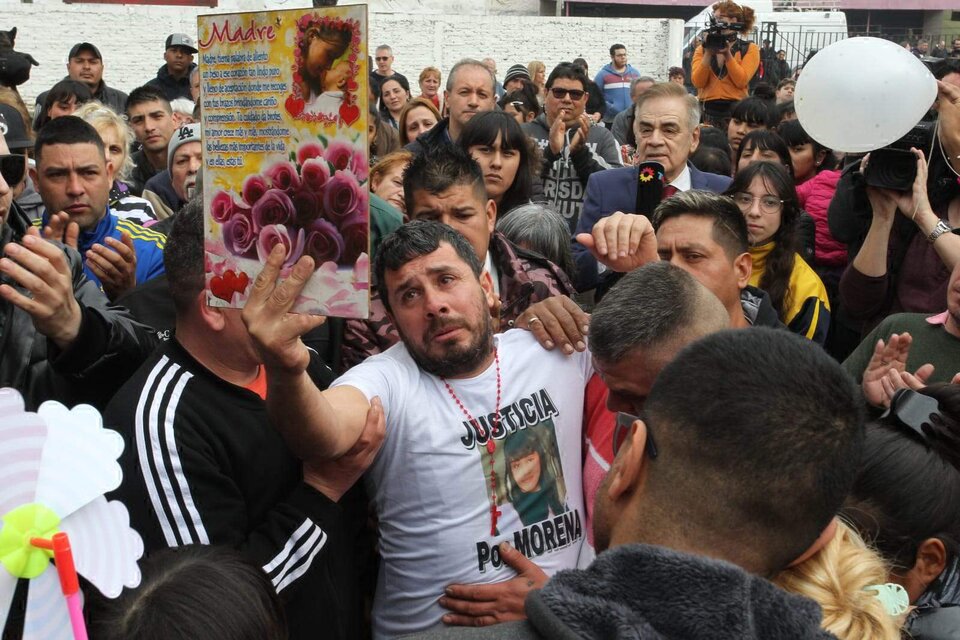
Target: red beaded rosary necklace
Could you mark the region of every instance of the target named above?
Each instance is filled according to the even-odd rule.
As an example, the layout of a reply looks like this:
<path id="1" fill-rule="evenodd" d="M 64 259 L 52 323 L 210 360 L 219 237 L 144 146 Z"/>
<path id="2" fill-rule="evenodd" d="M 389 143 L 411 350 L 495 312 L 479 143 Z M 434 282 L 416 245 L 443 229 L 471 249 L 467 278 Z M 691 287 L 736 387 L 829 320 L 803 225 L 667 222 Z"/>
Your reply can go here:
<path id="1" fill-rule="evenodd" d="M 471 424 L 475 425 L 481 437 L 487 431 L 487 437 L 486 448 L 489 455 L 490 472 L 491 508 L 491 536 L 496 535 L 498 518 L 502 513 L 497 507 L 497 484 L 494 455 L 496 448 L 493 432 L 500 424 L 501 382 L 501 375 L 498 351 L 495 347 L 493 352 L 496 371 L 496 400 L 495 411 L 493 415 L 492 426 L 489 430 L 485 429 L 481 424 L 466 408 L 445 378 L 440 378 L 449 394 Z"/>

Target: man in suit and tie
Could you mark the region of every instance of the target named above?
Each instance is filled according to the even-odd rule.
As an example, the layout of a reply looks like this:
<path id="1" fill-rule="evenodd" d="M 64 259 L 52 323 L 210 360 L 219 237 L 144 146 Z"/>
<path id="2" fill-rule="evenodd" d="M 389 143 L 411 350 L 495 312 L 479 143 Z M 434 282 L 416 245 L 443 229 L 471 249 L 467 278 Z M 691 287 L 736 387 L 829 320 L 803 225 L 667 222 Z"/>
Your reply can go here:
<path id="1" fill-rule="evenodd" d="M 687 160 L 699 145 L 700 106 L 696 99 L 676 83 L 660 83 L 651 87 L 637 99 L 634 126 L 639 162 L 654 161 L 663 165 L 667 183 L 662 196 L 669 197 L 677 192 L 695 189 L 721 193 L 732 182 L 730 177 L 699 171 Z M 653 211 L 635 211 L 639 168 L 633 166 L 593 173 L 587 183 L 586 194 L 576 233 L 589 233 L 599 220 L 617 211 L 649 215 Z M 574 241 L 573 250 L 578 269 L 577 288 L 582 291 L 594 288 L 600 279 L 600 268 L 596 260 L 584 246 Z"/>

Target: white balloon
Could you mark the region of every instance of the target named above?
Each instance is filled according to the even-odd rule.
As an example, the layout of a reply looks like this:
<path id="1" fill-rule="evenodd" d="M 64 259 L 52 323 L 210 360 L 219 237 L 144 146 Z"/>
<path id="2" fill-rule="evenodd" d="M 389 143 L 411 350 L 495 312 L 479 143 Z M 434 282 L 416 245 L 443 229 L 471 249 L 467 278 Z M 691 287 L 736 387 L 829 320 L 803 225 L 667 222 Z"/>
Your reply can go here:
<path id="1" fill-rule="evenodd" d="M 796 86 L 794 98 L 797 116 L 804 129 L 813 139 L 834 150 L 854 153 L 871 151 L 885 146 L 901 138 L 917 124 L 933 103 L 937 94 L 937 84 L 929 70 L 909 51 L 890 41 L 868 37 L 856 37 L 836 42 L 819 51 L 804 67 Z"/>

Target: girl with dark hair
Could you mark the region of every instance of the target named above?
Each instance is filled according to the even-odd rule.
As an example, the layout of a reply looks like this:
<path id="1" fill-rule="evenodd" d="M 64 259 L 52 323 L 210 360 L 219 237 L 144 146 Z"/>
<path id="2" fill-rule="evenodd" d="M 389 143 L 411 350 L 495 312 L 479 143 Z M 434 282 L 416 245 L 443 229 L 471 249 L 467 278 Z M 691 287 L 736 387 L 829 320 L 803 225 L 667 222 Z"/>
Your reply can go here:
<path id="1" fill-rule="evenodd" d="M 504 448 L 506 497 L 516 510 L 525 527 L 566 511 L 565 501 L 561 497 L 563 491 L 557 479 L 563 477 L 558 468 L 559 462 L 555 455 L 547 455 L 537 433 L 550 427 L 542 424 L 535 428 L 521 429 L 504 440 Z"/>
<path id="2" fill-rule="evenodd" d="M 813 266 L 827 287 L 832 301 L 839 300 L 839 283 L 848 262 L 847 246 L 834 238 L 828 225 L 828 210 L 842 173 L 835 168 L 837 163 L 831 150 L 813 139 L 806 133 L 797 119 L 782 123 L 778 131 L 789 147 L 797 185 L 797 192 L 800 205 L 813 217 L 816 227 L 816 239 Z"/>
<path id="3" fill-rule="evenodd" d="M 497 211 L 503 216 L 516 206 L 528 202 L 533 194 L 535 182 L 540 161 L 533 145 L 512 116 L 502 112 L 492 111 L 478 114 L 469 121 L 462 131 L 458 144 L 478 162 L 483 172 L 487 195 L 497 203 Z"/>
<path id="4" fill-rule="evenodd" d="M 83 83 L 69 79 L 65 79 L 57 83 L 48 91 L 44 102 L 41 108 L 41 112 L 35 123 L 37 132 L 44 125 L 51 120 L 61 116 L 73 114 L 79 106 L 93 99 L 89 88 Z"/>
<path id="5" fill-rule="evenodd" d="M 742 140 L 749 132 L 760 129 L 769 129 L 773 127 L 776 121 L 776 113 L 769 101 L 754 97 L 750 97 L 740 101 L 734 105 L 727 127 L 727 133 L 732 155 L 737 155 Z"/>
<path id="6" fill-rule="evenodd" d="M 369 163 L 371 167 L 375 165 L 379 158 L 401 149 L 397 131 L 383 122 L 378 111 L 371 101 L 369 108 L 368 129 Z"/>
<path id="7" fill-rule="evenodd" d="M 380 106 L 380 112 L 382 120 L 390 125 L 395 129 L 399 130 L 399 119 L 404 107 L 411 98 L 409 83 L 402 75 L 393 75 L 381 81 Z"/>
<path id="8" fill-rule="evenodd" d="M 860 472 L 841 514 L 856 527 L 867 542 L 872 544 L 892 567 L 889 579 L 905 588 L 913 608 L 903 629 L 915 640 L 955 638 L 956 629 L 960 628 L 960 495 L 960 385 L 942 383 L 928 386 L 919 392 L 903 390 L 893 397 L 890 410 L 876 422 L 867 425 L 863 459 Z"/>
<path id="9" fill-rule="evenodd" d="M 520 125 L 531 121 L 539 115 L 540 111 L 540 107 L 534 85 L 523 80 L 523 88 L 507 93 L 499 100 L 498 104 L 502 110 L 515 118 Z"/>
<path id="10" fill-rule="evenodd" d="M 789 151 L 786 143 L 776 132 L 766 129 L 759 129 L 750 132 L 743 138 L 736 156 L 736 171 L 741 170 L 754 162 L 766 161 L 777 163 L 785 167 L 792 180 L 793 172 Z M 815 255 L 816 237 L 817 230 L 814 218 L 801 208 L 800 216 L 798 222 L 798 251 L 802 258 L 809 263 L 813 261 Z"/>
<path id="11" fill-rule="evenodd" d="M 825 341 L 829 324 L 830 308 L 825 287 L 819 278 L 798 253 L 798 223 L 800 211 L 795 188 L 788 172 L 781 164 L 769 162 L 756 162 L 739 171 L 725 194 L 733 198 L 746 219 L 753 267 L 750 284 L 766 291 L 782 322 L 795 332 L 821 344 Z"/>

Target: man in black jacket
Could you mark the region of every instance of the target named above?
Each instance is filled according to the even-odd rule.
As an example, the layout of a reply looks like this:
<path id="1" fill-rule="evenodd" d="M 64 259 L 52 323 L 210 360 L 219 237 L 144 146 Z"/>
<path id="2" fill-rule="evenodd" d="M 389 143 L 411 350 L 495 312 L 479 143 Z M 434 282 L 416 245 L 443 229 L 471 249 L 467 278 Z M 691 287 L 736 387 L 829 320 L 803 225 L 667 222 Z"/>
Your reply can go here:
<path id="1" fill-rule="evenodd" d="M 192 70 L 197 66 L 193 61 L 193 56 L 198 52 L 193 38 L 186 34 L 180 33 L 175 33 L 168 36 L 165 41 L 164 65 L 160 67 L 155 78 L 146 83 L 159 90 L 169 102 L 179 98 L 184 98 L 192 100 L 189 77 Z"/>
<path id="2" fill-rule="evenodd" d="M 99 49 L 93 44 L 89 42 L 81 42 L 76 44 L 70 49 L 67 62 L 67 78 L 83 83 L 89 88 L 94 99 L 109 107 L 119 114 L 123 114 L 126 108 L 127 94 L 122 91 L 109 87 L 103 79 L 104 64 Z M 35 109 L 36 119 L 39 119 L 48 91 L 38 95 Z"/>
<path id="3" fill-rule="evenodd" d="M 120 431 L 127 443 L 120 458 L 124 481 L 115 494 L 129 509 L 132 526 L 141 533 L 147 554 L 163 548 L 192 544 L 220 544 L 235 547 L 266 572 L 285 605 L 291 638 L 325 637 L 345 640 L 359 637 L 360 597 L 357 584 L 362 573 L 353 551 L 366 513 L 356 510 L 355 494 L 342 498 L 375 457 L 384 434 L 383 411 L 374 402 L 359 442 L 344 458 L 325 466 L 302 463 L 270 422 L 266 406 L 266 375 L 237 310 L 207 306 L 204 288 L 202 203 L 194 198 L 176 218 L 165 249 L 165 267 L 177 316 L 175 336 L 163 344 L 116 395 L 103 415 L 105 424 Z M 308 370 L 314 384 L 324 388 L 334 379 L 332 372 L 314 357 Z"/>
<path id="4" fill-rule="evenodd" d="M 111 306 L 96 284 L 85 278 L 81 256 L 72 248 L 43 240 L 14 202 L 7 180 L 17 178 L 7 173 L 13 167 L 3 162 L 0 177 L 0 248 L 5 257 L 0 260 L 0 385 L 17 388 L 24 397 L 28 410 L 35 409 L 43 400 L 54 399 L 69 405 L 83 402 L 102 407 L 113 393 L 145 359 L 156 345 L 156 338 L 149 328 L 134 321 L 125 310 Z M 0 137 L 0 156 L 9 153 L 5 141 Z M 75 239 L 79 231 L 73 223 L 68 235 Z"/>

